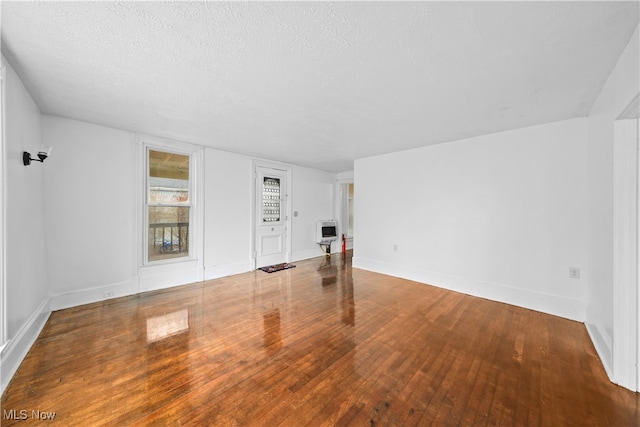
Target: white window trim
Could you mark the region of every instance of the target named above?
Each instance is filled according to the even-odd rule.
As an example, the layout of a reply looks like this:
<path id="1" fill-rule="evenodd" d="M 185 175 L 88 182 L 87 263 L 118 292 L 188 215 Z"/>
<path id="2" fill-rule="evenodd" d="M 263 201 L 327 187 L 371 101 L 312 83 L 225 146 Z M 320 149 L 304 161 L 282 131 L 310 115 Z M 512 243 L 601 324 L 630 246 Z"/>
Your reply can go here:
<path id="1" fill-rule="evenodd" d="M 136 262 L 139 276 L 150 276 L 166 272 L 168 268 L 174 271 L 189 271 L 193 274 L 184 275 L 198 281 L 203 280 L 203 264 L 204 240 L 203 235 L 204 213 L 203 181 L 204 167 L 204 150 L 202 146 L 144 135 L 136 135 L 137 152 L 136 185 L 136 235 L 137 239 L 136 248 Z M 154 150 L 168 152 L 190 156 L 190 198 L 191 202 L 190 217 L 190 226 L 189 256 L 155 261 L 147 261 L 148 239 L 147 191 L 148 187 L 148 167 L 147 154 L 149 149 Z M 157 288 L 168 287 L 166 283 L 151 288 Z M 183 280 L 176 278 L 174 285 L 180 284 Z M 140 291 L 149 290 L 149 286 L 143 286 Z"/>
<path id="2" fill-rule="evenodd" d="M 5 80 L 6 82 L 4 65 L 0 63 L 0 177 L 2 177 L 2 183 L 0 187 L 0 288 L 0 353 L 6 343 L 7 335 L 7 326 L 6 315 L 7 311 L 6 290 L 6 273 L 5 269 L 6 263 L 5 237 L 6 223 L 6 216 L 5 212 L 6 204 L 6 183 L 5 144 Z"/>

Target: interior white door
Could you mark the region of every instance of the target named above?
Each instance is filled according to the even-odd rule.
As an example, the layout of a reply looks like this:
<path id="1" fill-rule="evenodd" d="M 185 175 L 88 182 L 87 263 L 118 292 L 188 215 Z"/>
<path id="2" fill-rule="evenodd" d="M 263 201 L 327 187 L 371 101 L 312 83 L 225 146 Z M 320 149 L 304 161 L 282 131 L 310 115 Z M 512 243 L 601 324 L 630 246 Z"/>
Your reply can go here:
<path id="1" fill-rule="evenodd" d="M 256 268 L 287 262 L 288 258 L 287 237 L 287 171 L 260 166 L 256 166 L 256 223 L 256 239 L 255 243 L 256 253 Z"/>

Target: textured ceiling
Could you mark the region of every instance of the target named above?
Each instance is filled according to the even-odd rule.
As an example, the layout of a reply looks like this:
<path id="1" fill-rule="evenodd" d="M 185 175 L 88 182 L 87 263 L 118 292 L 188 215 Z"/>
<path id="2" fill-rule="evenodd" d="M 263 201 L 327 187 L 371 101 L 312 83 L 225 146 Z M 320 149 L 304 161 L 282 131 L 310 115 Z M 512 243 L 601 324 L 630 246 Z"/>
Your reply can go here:
<path id="1" fill-rule="evenodd" d="M 324 170 L 344 171 L 353 169 L 353 159 L 586 115 L 639 21 L 639 2 L 239 2 L 1 2 L 2 51 L 26 84 L 42 112 Z"/>

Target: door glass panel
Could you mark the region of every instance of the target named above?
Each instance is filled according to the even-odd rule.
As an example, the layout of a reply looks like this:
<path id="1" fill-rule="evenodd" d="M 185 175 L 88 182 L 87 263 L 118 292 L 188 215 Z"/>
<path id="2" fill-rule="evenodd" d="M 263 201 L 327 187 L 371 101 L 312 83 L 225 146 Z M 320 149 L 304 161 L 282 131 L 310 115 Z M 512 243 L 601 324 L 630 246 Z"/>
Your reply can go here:
<path id="1" fill-rule="evenodd" d="M 279 222 L 281 215 L 280 178 L 264 177 L 263 180 L 262 207 L 262 223 L 271 222 Z"/>

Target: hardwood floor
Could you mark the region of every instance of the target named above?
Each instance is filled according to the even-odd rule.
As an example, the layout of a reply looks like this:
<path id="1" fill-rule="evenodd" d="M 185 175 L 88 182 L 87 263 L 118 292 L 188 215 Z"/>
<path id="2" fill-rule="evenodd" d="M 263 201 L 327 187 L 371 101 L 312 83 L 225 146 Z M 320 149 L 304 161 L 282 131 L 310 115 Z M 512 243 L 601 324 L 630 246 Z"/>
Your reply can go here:
<path id="1" fill-rule="evenodd" d="M 460 294 L 430 286 L 352 268 L 350 259 L 337 255 L 297 262 L 297 268 L 269 274 L 260 271 L 54 312 L 2 397 L 2 426 L 35 421 L 36 411 L 56 413 L 51 425 L 263 425 L 267 426 L 338 425 L 370 426 L 375 425 L 636 426 L 640 425 L 639 395 L 609 383 L 583 324 L 528 310 Z"/>

